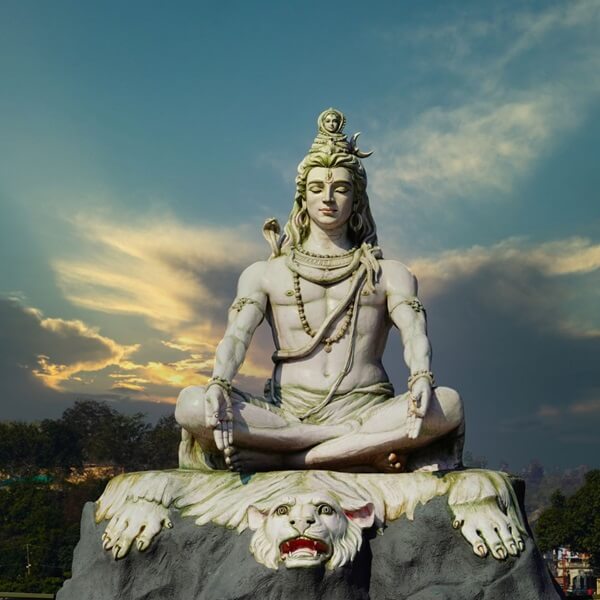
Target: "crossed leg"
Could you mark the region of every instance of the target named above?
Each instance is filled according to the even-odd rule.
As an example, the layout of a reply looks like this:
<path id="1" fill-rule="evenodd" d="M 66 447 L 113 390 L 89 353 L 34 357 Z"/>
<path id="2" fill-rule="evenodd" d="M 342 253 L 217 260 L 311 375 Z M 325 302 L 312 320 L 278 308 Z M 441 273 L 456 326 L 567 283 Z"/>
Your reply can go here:
<path id="1" fill-rule="evenodd" d="M 232 396 L 234 446 L 242 448 L 252 448 L 274 452 L 288 453 L 308 448 L 323 442 L 351 432 L 351 424 L 318 425 L 287 421 L 277 414 L 261 407 L 240 400 Z M 206 426 L 206 417 L 205 388 L 201 386 L 188 386 L 179 395 L 175 412 L 176 419 L 181 426 L 192 434 L 205 451 L 216 452 L 212 428 Z"/>
<path id="2" fill-rule="evenodd" d="M 289 422 L 273 412 L 241 401 L 233 401 L 234 423 L 234 447 L 226 452 L 226 461 L 233 470 L 244 472 L 285 469 L 324 469 L 358 471 L 394 471 L 394 462 L 402 460 L 400 457 L 431 445 L 448 434 L 462 429 L 463 417 L 462 402 L 458 393 L 449 388 L 437 387 L 434 392 L 418 439 L 408 438 L 407 421 L 408 408 L 406 396 L 397 396 L 386 401 L 357 428 L 356 424 L 318 425 Z M 183 390 L 177 403 L 176 416 L 179 423 L 192 434 L 205 451 L 216 452 L 211 430 L 205 424 L 203 388 L 194 387 Z"/>

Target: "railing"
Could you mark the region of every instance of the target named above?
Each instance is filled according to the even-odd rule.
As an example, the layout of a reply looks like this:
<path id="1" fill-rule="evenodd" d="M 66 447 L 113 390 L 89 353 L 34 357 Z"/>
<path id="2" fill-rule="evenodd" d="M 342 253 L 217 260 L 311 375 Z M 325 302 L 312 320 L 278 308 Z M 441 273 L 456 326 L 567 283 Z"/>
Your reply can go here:
<path id="1" fill-rule="evenodd" d="M 0 600 L 6 600 L 16 598 L 24 600 L 47 599 L 55 600 L 55 594 L 35 593 L 11 592 L 0 592 Z"/>

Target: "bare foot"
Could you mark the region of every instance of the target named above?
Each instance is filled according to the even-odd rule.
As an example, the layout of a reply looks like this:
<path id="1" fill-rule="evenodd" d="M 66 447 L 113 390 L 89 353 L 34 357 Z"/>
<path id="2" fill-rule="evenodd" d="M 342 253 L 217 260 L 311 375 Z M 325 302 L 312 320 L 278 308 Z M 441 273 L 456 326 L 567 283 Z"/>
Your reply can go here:
<path id="1" fill-rule="evenodd" d="M 381 455 L 374 461 L 373 465 L 377 472 L 394 473 L 400 473 L 406 470 L 407 456 L 394 452 L 387 455 Z"/>
<path id="2" fill-rule="evenodd" d="M 249 473 L 260 471 L 280 470 L 285 467 L 284 457 L 280 454 L 250 450 L 243 448 L 230 447 L 227 450 L 225 461 L 229 469 L 236 472 Z"/>

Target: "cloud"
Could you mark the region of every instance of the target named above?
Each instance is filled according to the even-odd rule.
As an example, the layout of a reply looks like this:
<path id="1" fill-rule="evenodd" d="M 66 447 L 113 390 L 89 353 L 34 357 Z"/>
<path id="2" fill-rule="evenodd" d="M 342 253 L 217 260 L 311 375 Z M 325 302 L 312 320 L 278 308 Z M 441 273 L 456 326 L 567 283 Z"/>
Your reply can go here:
<path id="1" fill-rule="evenodd" d="M 428 298 L 438 296 L 461 280 L 478 278 L 487 280 L 476 292 L 479 299 L 505 312 L 519 315 L 540 326 L 561 330 L 565 334 L 587 337 L 600 337 L 600 320 L 596 308 L 600 300 L 599 293 L 600 245 L 579 236 L 567 239 L 534 245 L 520 239 L 509 239 L 489 247 L 477 246 L 464 250 L 447 251 L 436 256 L 412 261 L 411 267 L 420 280 L 422 289 Z"/>
<path id="2" fill-rule="evenodd" d="M 268 253 L 266 245 L 257 243 L 257 233 L 244 228 L 196 227 L 183 224 L 172 218 L 129 224 L 89 218 L 74 219 L 73 226 L 81 239 L 80 252 L 77 259 L 70 258 L 58 259 L 53 264 L 60 287 L 69 301 L 78 306 L 107 313 L 139 316 L 162 335 L 164 347 L 180 353 L 180 358 L 170 361 L 120 361 L 118 369 L 111 374 L 111 387 L 118 391 L 125 391 L 152 399 L 158 398 L 172 402 L 181 388 L 188 385 L 205 383 L 212 372 L 215 349 L 224 332 L 228 308 L 234 297 L 237 277 L 251 261 L 265 258 Z M 269 353 L 262 352 L 254 343 L 239 374 L 258 380 L 253 387 L 260 387 L 269 372 Z"/>
<path id="3" fill-rule="evenodd" d="M 595 397 L 590 398 L 571 404 L 568 410 L 573 414 L 585 416 L 600 416 L 600 390 L 594 390 L 595 394 Z"/>
<path id="4" fill-rule="evenodd" d="M 551 136 L 555 136 L 562 129 L 572 126 L 576 119 L 575 111 L 564 102 L 564 97 L 547 87 L 511 100 L 485 99 L 452 109 L 433 108 L 423 113 L 414 125 L 385 141 L 380 151 L 386 158 L 386 164 L 377 166 L 371 170 L 374 191 L 382 200 L 415 203 L 425 197 L 432 199 L 464 197 L 479 193 L 488 187 L 505 192 L 509 191 L 515 178 L 525 172 L 533 160 L 537 158 Z"/>
<path id="5" fill-rule="evenodd" d="M 111 365 L 117 365 L 128 358 L 138 350 L 138 345 L 122 345 L 107 337 L 100 335 L 97 329 L 89 326 L 79 320 L 68 320 L 46 317 L 37 309 L 24 306 L 16 298 L 0 298 L 0 321 L 2 321 L 3 337 L 14 342 L 4 345 L 3 350 L 21 369 L 27 369 L 48 387 L 58 391 L 62 390 L 65 383 L 69 381 L 83 381 L 79 374 L 100 371 Z"/>
<path id="6" fill-rule="evenodd" d="M 256 243 L 256 235 L 242 227 L 235 229 L 188 226 L 168 218 L 148 223 L 123 224 L 106 220 L 95 220 L 89 217 L 75 220 L 73 224 L 82 241 L 81 259 L 66 258 L 53 261 L 53 267 L 65 296 L 76 305 L 91 309 L 114 314 L 138 315 L 144 318 L 156 329 L 172 333 L 200 323 L 210 330 L 215 318 L 222 323 L 225 308 L 234 296 L 236 278 L 250 260 L 266 256 L 265 248 Z"/>
<path id="7" fill-rule="evenodd" d="M 176 342 L 163 340 L 163 345 L 184 355 L 177 360 L 165 361 L 151 360 L 143 364 L 133 361 L 122 361 L 110 376 L 113 381 L 113 390 L 143 393 L 145 398 L 150 400 L 154 399 L 174 403 L 181 388 L 191 385 L 205 385 L 212 374 L 217 341 L 202 341 L 200 332 L 193 330 L 186 337 L 178 338 Z M 264 382 L 271 374 L 270 356 L 272 352 L 273 342 L 267 339 L 268 333 L 263 325 L 256 332 L 243 364 L 233 382 L 249 392 L 260 393 L 264 386 Z"/>
<path id="8" fill-rule="evenodd" d="M 590 457 L 589 446 L 581 443 L 596 436 L 596 445 L 600 444 L 598 436 L 598 365 L 600 361 L 599 269 L 598 246 L 585 238 L 570 238 L 535 245 L 522 239 L 511 239 L 495 245 L 448 252 L 415 261 L 410 265 L 420 282 L 420 295 L 427 308 L 428 328 L 433 350 L 433 368 L 438 384 L 457 388 L 466 403 L 467 446 L 474 454 L 486 456 L 495 463 L 502 457 L 515 469 L 535 456 L 543 456 L 545 463 L 568 467 L 577 464 L 597 465 L 599 453 Z M 390 336 L 391 343 L 384 361 L 397 389 L 405 390 L 406 372 L 402 367 L 402 350 L 396 336 Z"/>
<path id="9" fill-rule="evenodd" d="M 214 348 L 210 343 L 198 345 L 194 350 L 167 342 L 163 345 L 183 356 L 171 361 L 152 360 L 142 362 L 134 360 L 144 344 L 125 345 L 100 334 L 98 330 L 81 321 L 47 317 L 38 309 L 26 306 L 21 298 L 0 298 L 0 419 L 36 419 L 50 417 L 55 418 L 78 397 L 108 402 L 127 413 L 142 411 L 156 417 L 166 413 L 161 403 L 173 404 L 181 388 L 188 385 L 200 385 L 206 382 L 212 371 Z M 241 371 L 239 379 L 253 391 L 258 391 L 269 371 L 251 357 Z"/>
<path id="10" fill-rule="evenodd" d="M 137 345 L 123 345 L 101 334 L 94 328 L 80 321 L 46 317 L 40 310 L 26 306 L 22 299 L 13 297 L 0 297 L 0 408 L 0 419 L 25 419 L 49 417 L 56 417 L 76 398 L 80 391 L 93 388 L 93 379 L 108 369 L 115 368 L 122 362 L 126 362 L 137 350 Z"/>
<path id="11" fill-rule="evenodd" d="M 400 129 L 391 127 L 377 144 L 378 154 L 371 169 L 372 190 L 382 200 L 418 206 L 439 206 L 441 202 L 469 198 L 483 199 L 486 191 L 509 192 L 516 181 L 561 139 L 561 134 L 580 125 L 600 92 L 600 42 L 590 33 L 600 22 L 600 11 L 597 3 L 585 1 L 551 6 L 535 14 L 524 11 L 509 15 L 495 14 L 496 21 L 466 22 L 422 30 L 413 34 L 412 43 L 419 47 L 426 42 L 439 60 L 438 70 L 451 72 L 457 80 L 453 92 L 417 114 L 412 125 Z M 549 53 L 557 54 L 556 48 L 549 47 L 559 38 L 563 41 L 552 66 L 551 78 L 545 65 Z"/>

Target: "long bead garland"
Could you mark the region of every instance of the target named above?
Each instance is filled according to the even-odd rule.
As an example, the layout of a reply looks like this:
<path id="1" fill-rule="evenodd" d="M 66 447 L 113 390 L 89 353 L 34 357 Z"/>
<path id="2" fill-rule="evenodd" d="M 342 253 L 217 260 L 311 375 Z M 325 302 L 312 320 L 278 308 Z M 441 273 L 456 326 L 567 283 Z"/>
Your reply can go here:
<path id="1" fill-rule="evenodd" d="M 316 336 L 316 331 L 312 329 L 306 317 L 304 305 L 300 285 L 300 278 L 297 272 L 293 272 L 294 294 L 300 321 L 305 332 L 311 337 Z M 350 302 L 347 310 L 338 330 L 332 335 L 322 340 L 325 352 L 331 352 L 332 345 L 340 341 L 346 333 L 351 322 L 354 310 L 354 303 Z"/>

